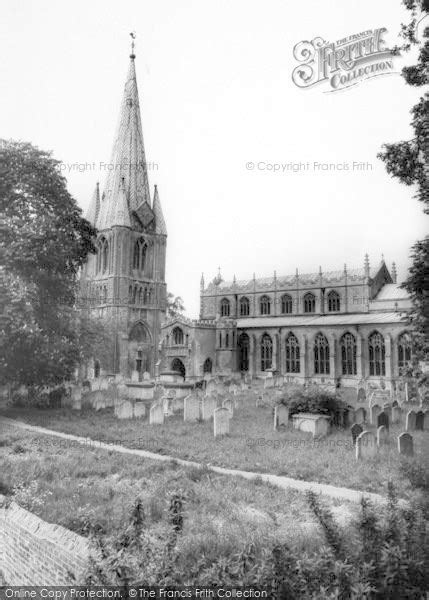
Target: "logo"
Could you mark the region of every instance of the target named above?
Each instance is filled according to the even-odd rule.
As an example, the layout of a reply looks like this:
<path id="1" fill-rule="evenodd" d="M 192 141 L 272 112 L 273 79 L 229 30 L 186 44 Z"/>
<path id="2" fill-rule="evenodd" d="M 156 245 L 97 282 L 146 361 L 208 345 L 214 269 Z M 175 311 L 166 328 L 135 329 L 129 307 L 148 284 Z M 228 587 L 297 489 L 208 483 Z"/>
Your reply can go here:
<path id="1" fill-rule="evenodd" d="M 386 27 L 362 32 L 334 42 L 327 42 L 321 37 L 314 38 L 311 42 L 303 41 L 296 44 L 293 50 L 294 57 L 300 64 L 293 69 L 292 80 L 298 87 L 307 88 L 324 83 L 328 84 L 330 88 L 327 92 L 334 92 L 351 87 L 365 80 L 382 75 L 393 74 L 393 51 L 384 47 L 383 34 L 387 31 Z"/>

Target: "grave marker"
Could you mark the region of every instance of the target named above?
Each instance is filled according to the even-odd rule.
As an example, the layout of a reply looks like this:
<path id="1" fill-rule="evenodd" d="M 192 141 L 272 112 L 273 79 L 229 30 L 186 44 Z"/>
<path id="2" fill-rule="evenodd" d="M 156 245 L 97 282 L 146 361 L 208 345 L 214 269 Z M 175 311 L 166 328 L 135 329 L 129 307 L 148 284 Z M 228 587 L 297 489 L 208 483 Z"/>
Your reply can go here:
<path id="1" fill-rule="evenodd" d="M 386 444 L 388 440 L 388 430 L 385 425 L 380 425 L 377 429 L 377 446 L 379 447 Z"/>
<path id="2" fill-rule="evenodd" d="M 392 406 L 392 423 L 396 423 L 400 422 L 402 415 L 402 411 L 400 407 L 398 406 Z"/>
<path id="3" fill-rule="evenodd" d="M 356 460 L 371 458 L 376 456 L 378 450 L 376 437 L 369 431 L 363 431 L 356 439 Z"/>
<path id="4" fill-rule="evenodd" d="M 133 413 L 134 418 L 144 418 L 146 413 L 146 407 L 144 402 L 142 402 L 136 401 L 134 405 L 134 415 Z"/>
<path id="5" fill-rule="evenodd" d="M 359 435 L 363 432 L 363 429 L 361 425 L 357 423 L 355 423 L 351 428 L 351 430 L 353 445 L 356 445 L 356 440 Z"/>
<path id="6" fill-rule="evenodd" d="M 129 400 L 120 400 L 115 404 L 114 411 L 115 416 L 119 419 L 131 419 L 133 416 L 133 403 Z"/>
<path id="7" fill-rule="evenodd" d="M 376 404 L 370 407 L 370 423 L 374 425 L 376 422 L 377 417 L 381 411 L 381 407 L 377 404 Z"/>
<path id="8" fill-rule="evenodd" d="M 383 411 L 379 413 L 377 417 L 377 427 L 384 426 L 388 431 L 389 427 L 389 418 L 386 412 L 384 411 Z"/>
<path id="9" fill-rule="evenodd" d="M 229 433 L 230 417 L 230 411 L 227 409 L 222 407 L 215 410 L 214 413 L 214 437 L 217 437 L 225 435 Z"/>
<path id="10" fill-rule="evenodd" d="M 216 408 L 217 403 L 215 398 L 213 397 L 207 397 L 202 400 L 202 419 L 204 420 L 208 420 L 213 417 L 214 412 Z"/>
<path id="11" fill-rule="evenodd" d="M 406 416 L 406 422 L 405 427 L 406 431 L 414 431 L 416 428 L 416 414 L 414 410 L 409 410 Z"/>
<path id="12" fill-rule="evenodd" d="M 283 404 L 279 404 L 274 407 L 274 429 L 276 429 L 280 426 L 283 425 L 287 426 L 289 419 L 289 409 Z"/>
<path id="13" fill-rule="evenodd" d="M 415 430 L 423 431 L 424 427 L 424 412 L 420 410 L 416 414 Z"/>
<path id="14" fill-rule="evenodd" d="M 150 407 L 149 416 L 149 424 L 163 424 L 164 422 L 164 412 L 163 407 L 160 403 L 155 403 Z"/>
<path id="15" fill-rule="evenodd" d="M 355 411 L 355 422 L 358 424 L 362 424 L 366 422 L 366 412 L 365 408 L 361 407 Z"/>
<path id="16" fill-rule="evenodd" d="M 197 421 L 200 417 L 200 413 L 199 400 L 197 396 L 191 394 L 184 398 L 184 421 Z"/>
<path id="17" fill-rule="evenodd" d="M 413 436 L 408 433 L 404 432 L 398 436 L 398 450 L 400 454 L 407 456 L 413 456 L 414 453 L 413 448 Z"/>

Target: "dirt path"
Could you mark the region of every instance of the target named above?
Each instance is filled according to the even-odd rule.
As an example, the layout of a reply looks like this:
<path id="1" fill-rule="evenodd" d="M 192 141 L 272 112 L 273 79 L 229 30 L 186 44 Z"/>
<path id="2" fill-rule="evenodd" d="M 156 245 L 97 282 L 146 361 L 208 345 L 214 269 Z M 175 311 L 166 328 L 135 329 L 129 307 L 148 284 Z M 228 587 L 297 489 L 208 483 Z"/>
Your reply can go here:
<path id="1" fill-rule="evenodd" d="M 378 494 L 367 492 L 361 492 L 356 490 L 324 484 L 299 480 L 287 477 L 264 473 L 253 472 L 208 465 L 209 469 L 214 472 L 225 475 L 253 480 L 257 478 L 283 489 L 292 489 L 302 492 L 311 490 L 318 494 L 324 495 L 334 499 L 358 503 L 363 496 L 375 503 L 386 503 L 386 498 Z M 186 467 L 202 467 L 203 465 L 197 462 L 137 449 L 128 448 L 121 445 L 111 444 L 44 428 L 4 417 L 0 418 L 5 423 L 32 432 L 57 437 L 94 448 L 98 448 L 160 461 L 174 461 Z"/>

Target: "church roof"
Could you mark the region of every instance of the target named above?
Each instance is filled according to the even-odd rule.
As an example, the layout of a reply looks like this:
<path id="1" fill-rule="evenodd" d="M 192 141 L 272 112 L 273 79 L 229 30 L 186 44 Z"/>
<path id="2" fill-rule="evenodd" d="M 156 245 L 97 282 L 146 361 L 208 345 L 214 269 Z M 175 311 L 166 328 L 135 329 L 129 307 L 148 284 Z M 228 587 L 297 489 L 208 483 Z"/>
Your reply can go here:
<path id="1" fill-rule="evenodd" d="M 128 217 L 130 211 L 135 210 L 144 203 L 151 205 L 148 177 L 143 138 L 138 91 L 135 68 L 134 55 L 131 55 L 131 59 L 125 85 L 118 124 L 104 189 L 100 204 L 100 209 L 96 223 L 96 227 L 101 230 L 111 227 L 117 215 L 117 203 L 120 198 L 122 187 L 124 191 L 127 203 Z"/>
<path id="2" fill-rule="evenodd" d="M 159 197 L 158 189 L 156 185 L 155 186 L 154 192 L 153 207 L 152 207 L 155 217 L 155 231 L 160 234 L 167 235 L 167 231 L 165 222 Z"/>
<path id="3" fill-rule="evenodd" d="M 406 289 L 401 288 L 400 284 L 390 283 L 392 284 L 386 284 L 382 287 L 377 295 L 374 299 L 374 301 L 397 300 L 409 300 L 410 297 Z"/>
<path id="4" fill-rule="evenodd" d="M 404 321 L 407 313 L 395 312 L 383 312 L 379 313 L 348 313 L 333 315 L 295 316 L 257 317 L 249 317 L 237 319 L 237 328 L 256 328 L 310 326 L 314 327 L 335 326 L 344 326 L 369 324 L 398 323 Z"/>

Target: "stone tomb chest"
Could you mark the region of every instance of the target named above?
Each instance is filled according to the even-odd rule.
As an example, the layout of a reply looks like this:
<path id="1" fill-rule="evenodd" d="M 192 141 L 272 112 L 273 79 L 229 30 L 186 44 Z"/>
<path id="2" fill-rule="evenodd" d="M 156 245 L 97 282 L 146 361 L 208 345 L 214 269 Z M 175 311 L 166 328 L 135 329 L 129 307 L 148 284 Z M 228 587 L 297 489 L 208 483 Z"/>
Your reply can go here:
<path id="1" fill-rule="evenodd" d="M 293 416 L 293 427 L 304 432 L 308 432 L 312 433 L 314 437 L 325 436 L 330 432 L 330 417 L 326 415 L 322 415 L 313 413 L 298 413 Z"/>

